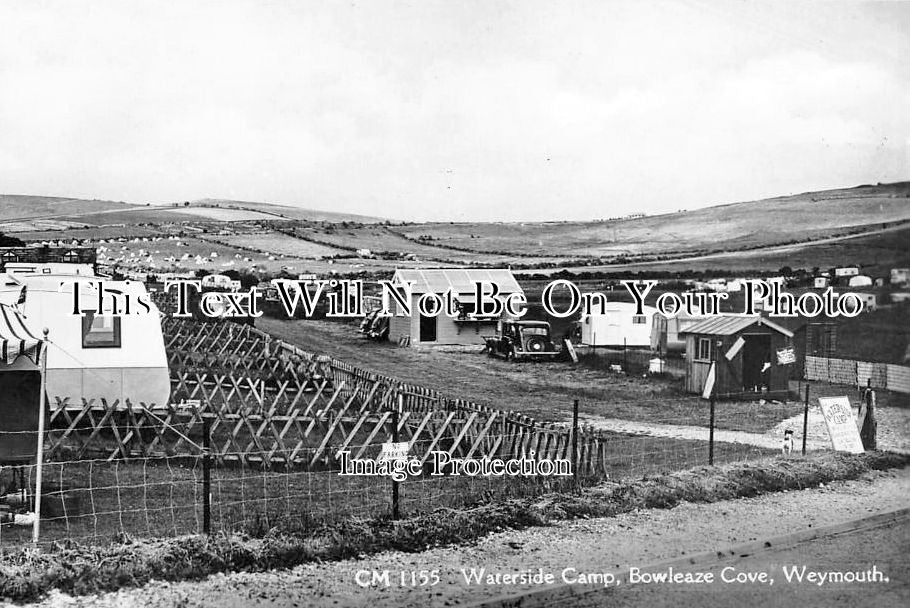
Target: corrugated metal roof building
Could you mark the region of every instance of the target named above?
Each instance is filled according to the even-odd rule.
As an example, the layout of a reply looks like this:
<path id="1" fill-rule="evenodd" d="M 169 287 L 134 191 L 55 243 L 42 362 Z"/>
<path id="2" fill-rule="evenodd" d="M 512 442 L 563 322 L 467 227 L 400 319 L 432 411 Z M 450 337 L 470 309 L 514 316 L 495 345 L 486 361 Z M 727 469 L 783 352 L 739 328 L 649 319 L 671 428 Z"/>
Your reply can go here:
<path id="1" fill-rule="evenodd" d="M 686 388 L 688 392 L 697 393 L 703 392 L 712 361 L 716 362 L 714 393 L 718 396 L 740 396 L 749 397 L 761 394 L 777 397 L 786 397 L 793 363 L 782 363 L 789 358 L 780 356 L 787 349 L 792 349 L 792 331 L 758 315 L 718 315 L 704 319 L 679 332 L 686 337 L 686 355 L 687 367 Z"/>
<path id="2" fill-rule="evenodd" d="M 476 300 L 475 285 L 477 281 L 486 284 L 485 291 L 489 293 L 490 285 L 495 285 L 502 296 L 524 293 L 511 271 L 506 269 L 398 269 L 391 280 L 393 285 L 411 284 L 411 303 L 412 313 L 410 317 L 393 315 L 390 321 L 390 341 L 415 345 L 483 345 L 482 335 L 495 333 L 498 317 L 476 315 Z M 430 293 L 442 296 L 449 290 L 453 294 L 459 313 L 457 317 L 451 317 L 442 312 L 435 316 L 424 316 L 419 313 L 417 303 L 421 296 Z"/>

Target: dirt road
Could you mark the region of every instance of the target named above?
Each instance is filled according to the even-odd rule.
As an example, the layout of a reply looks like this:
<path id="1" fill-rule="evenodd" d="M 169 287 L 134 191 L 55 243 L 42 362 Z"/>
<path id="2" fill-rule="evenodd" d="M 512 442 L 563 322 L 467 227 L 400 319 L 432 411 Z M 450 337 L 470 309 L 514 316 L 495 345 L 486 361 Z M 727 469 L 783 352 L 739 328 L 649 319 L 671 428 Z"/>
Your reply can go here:
<path id="1" fill-rule="evenodd" d="M 612 518 L 562 522 L 551 527 L 499 532 L 466 547 L 431 548 L 417 555 L 391 551 L 362 559 L 303 566 L 285 571 L 216 575 L 203 581 L 171 584 L 155 582 L 139 588 L 99 596 L 72 598 L 56 594 L 41 603 L 41 607 L 64 606 L 106 607 L 123 606 L 174 606 L 231 608 L 245 606 L 275 607 L 282 606 L 368 606 L 372 608 L 443 606 L 465 604 L 542 587 L 535 584 L 466 584 L 462 569 L 485 568 L 486 573 L 520 573 L 527 570 L 553 573 L 559 583 L 564 569 L 573 568 L 575 574 L 603 572 L 721 548 L 802 529 L 840 523 L 882 511 L 910 506 L 910 468 L 896 472 L 872 473 L 859 480 L 840 482 L 819 488 L 709 504 L 686 503 L 672 509 L 640 511 Z M 414 571 L 418 581 L 421 569 L 439 576 L 439 584 L 422 587 L 401 586 L 402 571 L 408 584 Z M 389 587 L 380 582 L 363 588 L 356 583 L 358 575 L 368 584 L 374 572 L 389 572 Z"/>
<path id="2" fill-rule="evenodd" d="M 580 423 L 595 429 L 638 435 L 707 441 L 708 437 L 708 429 L 703 426 L 696 426 L 639 422 L 619 419 L 603 418 L 588 416 L 579 416 Z M 730 430 L 716 429 L 714 435 L 715 442 L 743 444 L 775 450 L 780 449 L 783 432 L 769 432 L 764 434 Z M 831 447 L 826 434 L 822 437 L 807 438 L 807 447 L 810 451 Z M 787 424 L 785 428 L 796 427 L 795 423 Z M 797 423 L 801 424 L 802 418 L 798 417 Z M 799 449 L 800 445 L 794 446 Z"/>
<path id="3" fill-rule="evenodd" d="M 726 560 L 709 567 L 687 567 L 678 571 L 689 573 L 703 573 L 703 577 L 712 576 L 715 583 L 684 585 L 661 583 L 645 583 L 621 586 L 603 593 L 592 594 L 579 600 L 569 598 L 564 602 L 546 602 L 547 607 L 570 606 L 577 608 L 595 608 L 606 604 L 614 608 L 676 608 L 680 606 L 698 606 L 702 608 L 726 608 L 732 606 L 797 606 L 801 608 L 856 608 L 907 605 L 910 601 L 910 521 L 904 520 L 874 529 L 831 536 L 779 550 L 766 551 L 732 563 Z M 736 576 L 760 576 L 763 572 L 770 584 L 737 583 Z M 832 574 L 855 578 L 873 579 L 863 582 L 831 580 Z M 807 580 L 810 572 L 827 575 L 827 581 L 818 576 L 812 581 Z"/>

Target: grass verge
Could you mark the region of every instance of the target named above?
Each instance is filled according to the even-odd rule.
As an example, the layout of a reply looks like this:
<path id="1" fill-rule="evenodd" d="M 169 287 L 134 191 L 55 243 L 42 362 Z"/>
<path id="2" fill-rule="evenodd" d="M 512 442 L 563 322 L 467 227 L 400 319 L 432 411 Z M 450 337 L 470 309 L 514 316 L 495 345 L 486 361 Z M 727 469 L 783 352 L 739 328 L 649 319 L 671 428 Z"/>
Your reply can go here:
<path id="1" fill-rule="evenodd" d="M 308 535 L 267 534 L 260 539 L 240 535 L 190 536 L 161 540 L 136 540 L 124 537 L 107 546 L 65 544 L 49 550 L 20 549 L 4 555 L 0 571 L 0 598 L 16 601 L 34 600 L 54 588 L 70 594 L 87 594 L 143 584 L 151 580 L 183 580 L 200 578 L 214 573 L 241 570 L 258 571 L 291 566 L 307 562 L 343 559 L 391 549 L 416 552 L 432 546 L 468 542 L 494 531 L 546 525 L 556 519 L 610 516 L 642 508 L 668 508 L 683 502 L 710 502 L 777 491 L 812 487 L 832 481 L 855 478 L 866 472 L 910 465 L 910 455 L 877 452 L 858 455 L 826 453 L 803 459 L 768 459 L 754 462 L 699 467 L 676 473 L 650 476 L 635 481 L 599 484 L 574 494 L 559 493 L 460 510 L 444 509 L 403 521 L 359 520 L 324 527 Z"/>

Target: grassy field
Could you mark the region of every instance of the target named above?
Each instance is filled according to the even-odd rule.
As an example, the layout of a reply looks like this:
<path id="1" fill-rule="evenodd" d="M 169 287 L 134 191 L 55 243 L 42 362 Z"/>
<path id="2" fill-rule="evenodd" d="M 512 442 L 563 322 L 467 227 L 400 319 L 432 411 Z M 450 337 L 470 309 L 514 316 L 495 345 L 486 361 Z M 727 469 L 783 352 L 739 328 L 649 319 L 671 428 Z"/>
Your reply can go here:
<path id="1" fill-rule="evenodd" d="M 350 255 L 349 251 L 326 246 L 301 239 L 297 239 L 277 232 L 266 232 L 262 233 L 224 236 L 218 236 L 217 240 L 246 249 L 257 249 L 276 254 L 297 258 L 327 257 L 337 255 Z"/>
<path id="2" fill-rule="evenodd" d="M 335 211 L 327 211 L 272 203 L 209 198 L 192 201 L 190 208 L 210 207 L 215 206 L 223 208 L 231 208 L 251 210 L 266 214 L 274 218 L 284 218 L 298 220 L 328 222 L 343 222 L 376 223 L 384 221 L 386 218 L 346 213 Z"/>
<path id="3" fill-rule="evenodd" d="M 0 223 L 15 219 L 36 218 L 40 217 L 87 213 L 94 213 L 102 211 L 130 209 L 132 205 L 122 202 L 77 199 L 71 198 L 0 194 Z"/>
<path id="4" fill-rule="evenodd" d="M 585 415 L 658 423 L 705 426 L 709 415 L 707 402 L 696 396 L 684 393 L 682 379 L 651 377 L 645 378 L 613 373 L 604 366 L 575 365 L 565 362 L 512 362 L 490 358 L 481 353 L 482 345 L 478 339 L 478 348 L 402 348 L 389 344 L 368 341 L 356 332 L 356 324 L 309 320 L 297 321 L 262 318 L 257 321 L 257 327 L 311 352 L 330 355 L 354 365 L 435 390 L 452 397 L 467 399 L 497 409 L 521 413 L 542 421 L 564 422 L 571 415 L 573 399 L 580 399 L 579 411 Z M 798 404 L 760 406 L 752 402 L 718 404 L 718 428 L 764 432 L 802 409 Z"/>
<path id="5" fill-rule="evenodd" d="M 602 256 L 696 250 L 734 250 L 806 239 L 806 234 L 817 238 L 852 227 L 867 226 L 910 218 L 910 207 L 907 203 L 910 183 L 819 192 L 758 201 L 717 206 L 691 211 L 635 219 L 595 222 L 511 223 L 438 223 L 409 225 L 398 230 L 412 238 L 428 235 L 430 244 L 460 247 L 489 252 L 508 251 L 536 255 L 559 255 L 567 250 L 579 255 Z"/>

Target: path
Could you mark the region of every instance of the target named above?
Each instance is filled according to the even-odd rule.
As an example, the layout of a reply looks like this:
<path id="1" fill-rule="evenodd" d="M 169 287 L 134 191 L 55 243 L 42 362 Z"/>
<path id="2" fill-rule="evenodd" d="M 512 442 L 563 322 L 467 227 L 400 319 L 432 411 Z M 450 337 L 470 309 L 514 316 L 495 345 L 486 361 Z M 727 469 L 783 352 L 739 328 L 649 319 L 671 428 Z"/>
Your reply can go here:
<path id="1" fill-rule="evenodd" d="M 634 421 L 579 415 L 580 424 L 599 430 L 648 436 L 708 441 L 709 428 L 699 426 L 675 425 Z M 783 435 L 782 431 L 774 431 L 764 434 L 721 429 L 715 429 L 714 437 L 717 442 L 744 444 L 770 449 L 780 449 Z M 827 433 L 824 438 L 814 437 L 810 432 L 807 442 L 807 449 L 816 450 L 828 448 Z M 795 440 L 795 449 L 800 446 L 799 440 Z M 795 418 L 802 424 L 802 416 Z M 791 423 L 790 427 L 796 426 L 796 423 Z"/>

